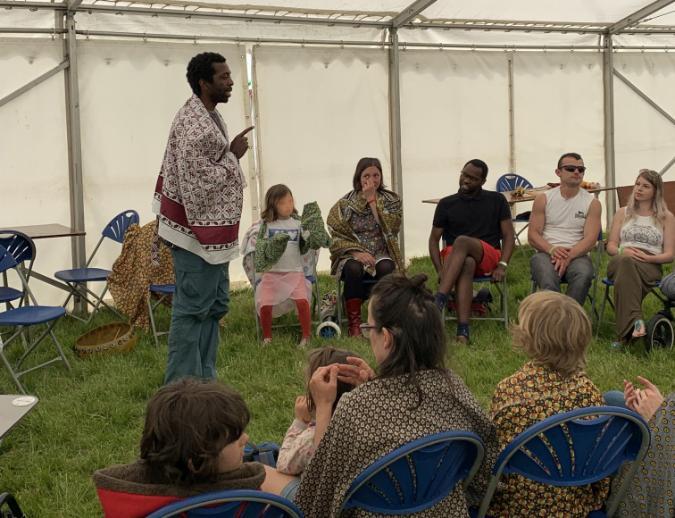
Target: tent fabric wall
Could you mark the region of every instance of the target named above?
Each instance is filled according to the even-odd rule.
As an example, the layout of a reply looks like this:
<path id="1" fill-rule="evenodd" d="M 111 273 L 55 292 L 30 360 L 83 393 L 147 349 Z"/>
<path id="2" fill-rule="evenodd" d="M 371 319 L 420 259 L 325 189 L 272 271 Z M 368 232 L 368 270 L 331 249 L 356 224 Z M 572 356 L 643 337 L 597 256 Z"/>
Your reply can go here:
<path id="1" fill-rule="evenodd" d="M 460 168 L 470 159 L 479 158 L 485 160 L 490 169 L 487 188 L 493 188 L 497 176 L 508 169 L 508 85 L 506 55 L 502 52 L 479 52 L 449 51 L 437 52 L 408 50 L 400 53 L 402 149 L 406 257 L 428 255 L 428 242 L 435 206 L 421 203 L 423 199 L 437 198 L 457 192 Z"/>
<path id="2" fill-rule="evenodd" d="M 655 110 L 616 77 L 614 83 L 615 110 L 616 166 L 616 185 L 629 185 L 633 183 L 638 172 L 642 167 L 659 171 L 675 156 L 675 126 Z M 673 117 L 675 117 L 675 100 L 672 93 L 675 80 L 675 56 L 668 53 L 621 53 L 614 58 L 614 65 L 617 70 Z M 665 175 L 666 181 L 675 175 L 675 169 L 671 168 Z"/>
<path id="3" fill-rule="evenodd" d="M 385 182 L 390 184 L 389 144 L 388 139 L 387 53 L 381 50 L 325 48 L 258 47 L 255 52 L 259 114 L 258 126 L 261 141 L 262 195 L 272 184 L 285 183 L 292 190 L 298 210 L 306 202 L 318 200 L 324 219 L 333 204 L 351 188 L 354 169 L 359 158 L 366 156 L 379 158 L 383 163 Z M 318 269 L 325 270 L 329 268 L 328 253 L 322 252 Z"/>
<path id="4" fill-rule="evenodd" d="M 68 225 L 70 220 L 69 199 L 69 171 L 68 166 L 64 84 L 63 73 L 58 73 L 0 108 L 0 228 L 56 222 Z M 0 41 L 0 96 L 1 98 L 58 65 L 63 60 L 61 41 L 30 39 Z M 50 239 L 39 241 L 35 269 L 50 274 L 71 264 L 71 250 L 69 239 Z M 33 284 L 39 301 L 61 303 L 65 297 L 59 290 L 37 282 Z"/>

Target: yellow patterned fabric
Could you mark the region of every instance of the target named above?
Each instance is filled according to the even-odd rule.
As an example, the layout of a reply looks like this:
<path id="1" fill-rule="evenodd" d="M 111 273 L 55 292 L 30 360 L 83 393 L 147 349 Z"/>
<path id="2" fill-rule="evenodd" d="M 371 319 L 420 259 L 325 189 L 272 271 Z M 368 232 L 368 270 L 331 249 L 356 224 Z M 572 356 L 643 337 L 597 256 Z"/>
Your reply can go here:
<path id="1" fill-rule="evenodd" d="M 148 330 L 149 326 L 148 301 L 150 296 L 149 289 L 150 284 L 175 284 L 172 255 L 169 249 L 161 240 L 156 240 L 157 220 L 140 227 L 134 224 L 126 231 L 122 252 L 113 265 L 112 272 L 108 278 L 108 285 L 116 307 L 129 318 L 129 323 L 133 326 Z M 159 261 L 153 261 L 153 253 L 152 249 L 155 243 L 159 243 Z"/>
<path id="2" fill-rule="evenodd" d="M 327 223 L 332 240 L 330 248 L 331 256 L 331 274 L 339 276 L 343 263 L 351 257 L 351 251 L 358 251 L 370 253 L 377 257 L 377 251 L 372 249 L 372 245 L 355 231 L 352 218 L 372 216 L 371 209 L 360 191 L 350 191 L 333 206 L 328 214 Z M 382 232 L 388 255 L 394 262 L 399 271 L 403 271 L 398 235 L 402 219 L 402 204 L 396 193 L 383 189 L 376 192 L 376 206 Z M 375 276 L 375 269 L 371 266 L 365 266 L 366 273 Z"/>
<path id="3" fill-rule="evenodd" d="M 583 371 L 565 378 L 555 371 L 528 362 L 515 373 L 498 384 L 492 399 L 491 415 L 496 428 L 501 449 L 529 427 L 550 416 L 580 408 L 603 405 L 604 401 L 600 392 Z M 487 515 L 497 517 L 584 517 L 594 510 L 602 508 L 608 495 L 609 479 L 590 485 L 578 487 L 556 487 L 531 481 L 519 475 L 508 475 L 502 478 Z"/>

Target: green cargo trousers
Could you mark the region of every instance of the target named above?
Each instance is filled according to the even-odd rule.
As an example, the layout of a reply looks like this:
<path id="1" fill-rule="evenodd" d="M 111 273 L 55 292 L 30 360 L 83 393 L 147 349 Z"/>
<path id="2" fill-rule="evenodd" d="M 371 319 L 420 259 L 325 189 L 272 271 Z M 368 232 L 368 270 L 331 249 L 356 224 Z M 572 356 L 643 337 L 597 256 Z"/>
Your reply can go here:
<path id="1" fill-rule="evenodd" d="M 228 312 L 229 296 L 229 263 L 214 265 L 208 263 L 195 254 L 180 248 L 172 248 L 176 283 L 176 291 L 173 299 L 171 324 L 168 341 L 168 360 L 164 383 L 169 383 L 186 376 L 208 379 L 216 379 L 216 370 L 215 366 L 219 339 L 219 320 Z"/>

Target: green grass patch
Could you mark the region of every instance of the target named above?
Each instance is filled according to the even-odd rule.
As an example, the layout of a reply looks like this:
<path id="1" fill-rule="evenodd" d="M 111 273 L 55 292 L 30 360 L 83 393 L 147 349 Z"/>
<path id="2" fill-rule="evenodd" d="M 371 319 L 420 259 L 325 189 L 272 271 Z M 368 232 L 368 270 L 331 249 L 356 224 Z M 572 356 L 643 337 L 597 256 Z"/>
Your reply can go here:
<path id="1" fill-rule="evenodd" d="M 39 517 L 98 516 L 102 513 L 90 477 L 94 470 L 111 464 L 129 462 L 136 458 L 147 400 L 161 384 L 166 362 L 166 337 L 160 340 L 160 347 L 156 349 L 150 335 L 142 335 L 133 353 L 80 360 L 73 354 L 72 347 L 77 337 L 93 327 L 114 320 L 110 315 L 100 314 L 89 327 L 68 318 L 58 323 L 56 331 L 74 369 L 69 373 L 58 364 L 27 375 L 23 380 L 28 390 L 40 398 L 39 405 L 0 443 L 0 491 L 14 492 L 26 514 Z M 292 418 L 295 397 L 304 390 L 303 371 L 306 352 L 294 346 L 300 337 L 298 328 L 275 330 L 273 346 L 262 349 L 256 339 L 253 297 L 250 289 L 232 293 L 231 311 L 226 318 L 227 324 L 221 335 L 218 363 L 219 379 L 240 391 L 251 409 L 252 419 L 248 431 L 253 441 L 281 440 Z M 483 405 L 487 408 L 495 385 L 523 364 L 524 357 L 512 350 L 510 336 L 499 322 L 475 322 L 472 326 L 472 345 L 458 348 L 450 342 L 449 365 L 462 376 Z M 613 336 L 613 313 L 609 307 L 598 339 L 592 343 L 588 356 L 588 372 L 601 391 L 622 387 L 623 378 L 633 379 L 639 374 L 648 377 L 667 393 L 675 390 L 675 351 L 658 351 L 647 354 L 640 345 L 626 353 L 609 352 L 608 346 Z M 530 291 L 528 248 L 517 249 L 509 270 L 509 304 L 511 321 L 515 319 L 518 304 Z M 369 342 L 359 339 L 341 338 L 330 343 L 356 351 L 372 362 Z M 411 261 L 410 273 L 426 272 L 435 288 L 436 277 L 429 258 L 416 258 Z M 16 388 L 4 369 L 0 369 L 0 392 L 16 394 Z M 662 307 L 660 302 L 651 296 L 646 299 L 644 308 L 647 319 Z M 335 288 L 334 280 L 327 276 L 320 276 L 321 292 Z M 171 316 L 166 309 L 160 309 L 158 324 L 165 329 Z M 449 337 L 454 336 L 455 324 L 450 321 L 447 326 Z M 310 347 L 319 347 L 327 343 L 315 338 Z M 52 353 L 41 350 L 32 361 Z M 9 353 L 19 352 L 21 345 L 16 344 Z M 285 320 L 292 324 L 295 318 L 289 317 Z"/>

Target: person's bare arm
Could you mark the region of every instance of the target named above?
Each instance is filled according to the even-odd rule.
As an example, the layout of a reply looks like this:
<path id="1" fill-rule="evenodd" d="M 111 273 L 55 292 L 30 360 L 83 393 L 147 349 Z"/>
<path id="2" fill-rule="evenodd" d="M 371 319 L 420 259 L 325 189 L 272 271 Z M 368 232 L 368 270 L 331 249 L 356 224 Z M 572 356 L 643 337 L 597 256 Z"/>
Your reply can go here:
<path id="1" fill-rule="evenodd" d="M 601 218 L 602 208 L 599 200 L 593 199 L 589 207 L 584 228 L 584 237 L 570 249 L 568 260 L 570 261 L 577 257 L 585 255 L 596 245 L 601 229 Z"/>
<path id="2" fill-rule="evenodd" d="M 537 196 L 534 201 L 530 217 L 528 229 L 528 240 L 531 246 L 532 246 L 538 251 L 546 253 L 550 252 L 552 245 L 544 238 L 543 234 L 545 223 L 546 194 L 542 193 Z"/>
<path id="3" fill-rule="evenodd" d="M 611 228 L 608 239 L 607 246 L 607 251 L 608 255 L 612 256 L 617 255 L 620 244 L 620 231 L 624 221 L 625 215 L 625 208 L 619 208 L 615 214 L 613 219 Z"/>
<path id="4" fill-rule="evenodd" d="M 441 270 L 441 263 L 439 246 L 439 242 L 442 237 L 443 233 L 443 229 L 438 227 L 433 227 L 430 233 L 428 246 L 429 248 L 429 254 L 435 269 L 438 274 Z"/>

